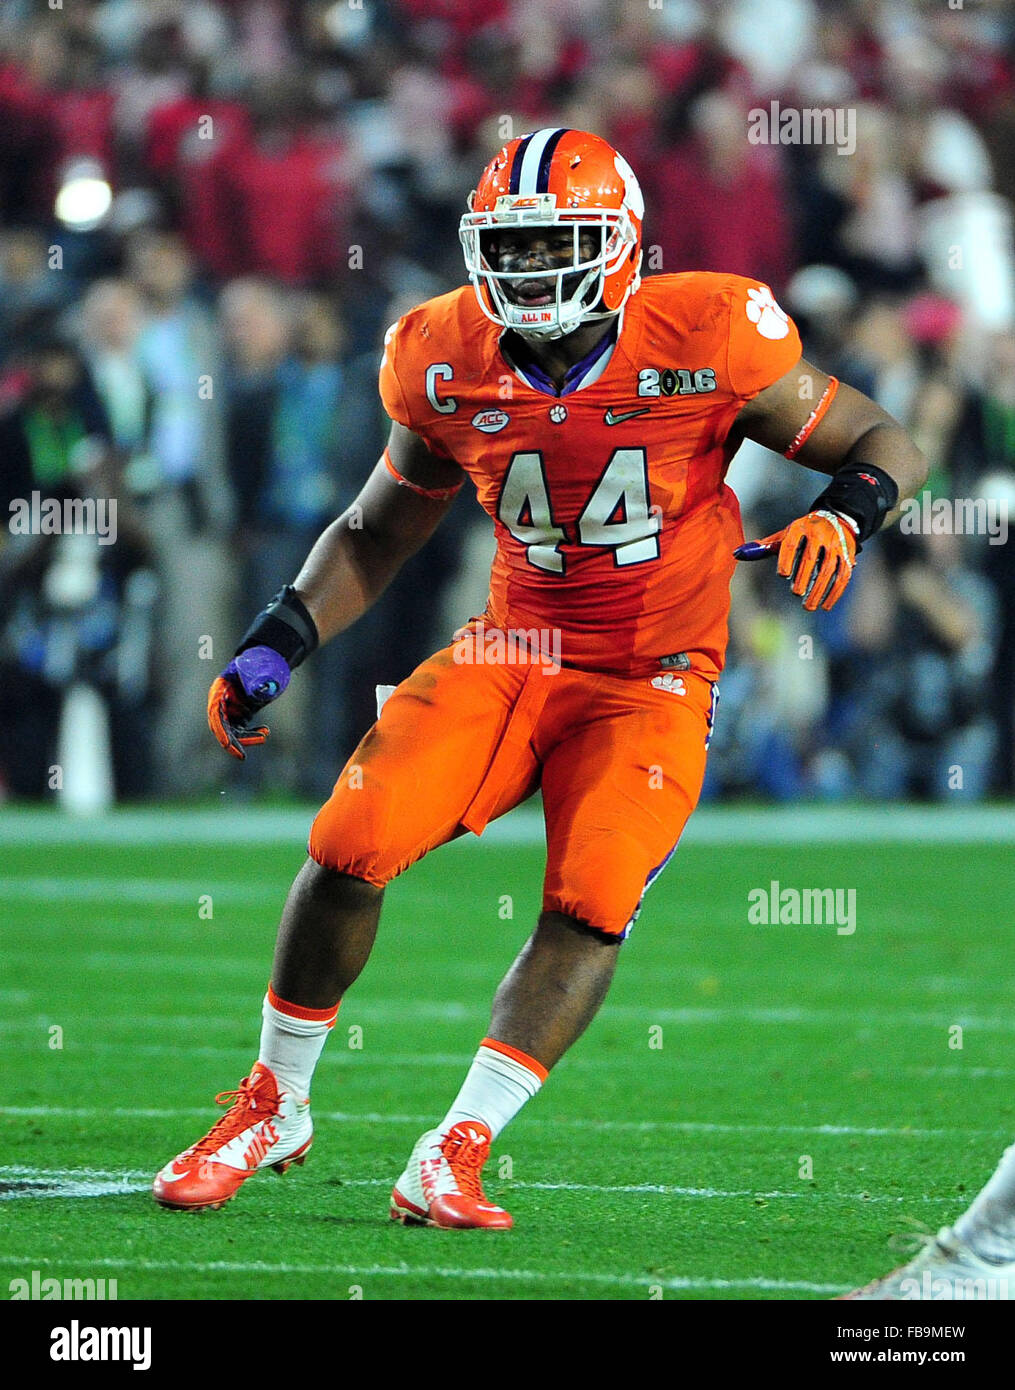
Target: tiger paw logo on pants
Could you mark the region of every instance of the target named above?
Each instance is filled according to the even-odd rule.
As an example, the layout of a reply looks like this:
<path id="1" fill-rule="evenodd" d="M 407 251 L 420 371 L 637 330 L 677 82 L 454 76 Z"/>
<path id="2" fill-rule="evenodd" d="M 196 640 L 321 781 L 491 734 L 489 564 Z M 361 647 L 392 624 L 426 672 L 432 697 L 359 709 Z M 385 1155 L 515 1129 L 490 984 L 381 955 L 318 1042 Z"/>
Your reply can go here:
<path id="1" fill-rule="evenodd" d="M 785 337 L 789 331 L 789 318 L 776 302 L 771 290 L 766 286 L 748 289 L 748 301 L 746 305 L 746 313 L 749 320 L 755 324 L 759 333 L 769 339 L 776 340 Z"/>

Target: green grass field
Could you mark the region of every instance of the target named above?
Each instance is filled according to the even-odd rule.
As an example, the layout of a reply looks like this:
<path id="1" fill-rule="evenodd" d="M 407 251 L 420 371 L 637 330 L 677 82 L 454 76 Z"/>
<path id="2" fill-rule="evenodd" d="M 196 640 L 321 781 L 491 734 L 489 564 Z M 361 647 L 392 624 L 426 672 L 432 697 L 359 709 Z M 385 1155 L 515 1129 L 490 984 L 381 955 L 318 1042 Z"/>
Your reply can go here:
<path id="1" fill-rule="evenodd" d="M 515 1217 L 512 1233 L 409 1231 L 387 1221 L 387 1194 L 417 1134 L 443 1114 L 486 1027 L 490 995 L 537 915 L 543 857 L 526 810 L 497 838 L 457 843 L 432 856 L 390 888 L 378 947 L 365 975 L 346 1000 L 315 1081 L 316 1142 L 305 1169 L 252 1179 L 223 1211 L 177 1215 L 157 1208 L 148 1194 L 152 1172 L 209 1127 L 215 1092 L 235 1087 L 253 1059 L 278 910 L 303 856 L 299 815 L 289 831 L 252 810 L 233 819 L 233 843 L 213 844 L 204 817 L 171 812 L 120 817 L 122 831 L 80 832 L 37 812 L 0 816 L 2 1133 L 0 1291 L 15 1277 L 117 1278 L 120 1299 L 317 1298 L 413 1299 L 649 1299 L 783 1298 L 827 1298 L 899 1263 L 898 1236 L 936 1227 L 959 1212 L 1015 1133 L 1010 915 L 1015 886 L 1012 845 L 924 836 L 912 811 L 905 843 L 847 842 L 826 827 L 824 842 L 763 845 L 720 812 L 700 813 L 710 834 L 687 840 L 650 894 L 601 1015 L 537 1098 L 498 1140 L 486 1187 Z M 856 887 L 858 929 L 748 924 L 747 893 L 773 879 L 790 887 Z M 211 895 L 212 919 L 198 915 L 202 895 Z"/>

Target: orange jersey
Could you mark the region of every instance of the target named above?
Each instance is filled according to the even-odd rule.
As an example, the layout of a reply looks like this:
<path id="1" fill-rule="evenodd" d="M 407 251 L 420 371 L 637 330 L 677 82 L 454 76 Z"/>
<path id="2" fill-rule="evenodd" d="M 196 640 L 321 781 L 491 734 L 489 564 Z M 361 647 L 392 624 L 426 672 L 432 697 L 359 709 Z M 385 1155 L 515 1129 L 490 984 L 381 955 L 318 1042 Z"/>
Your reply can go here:
<path id="1" fill-rule="evenodd" d="M 692 272 L 648 278 L 624 309 L 619 335 L 604 369 L 592 368 L 579 388 L 558 396 L 536 388 L 501 352 L 501 330 L 483 315 L 469 286 L 419 305 L 389 330 L 380 375 L 381 398 L 390 417 L 418 434 L 436 454 L 452 459 L 470 475 L 498 536 L 487 614 L 502 629 L 558 631 L 562 661 L 578 668 L 632 676 L 657 672 L 663 659 L 715 679 L 724 663 L 733 548 L 743 540 L 738 502 L 723 480 L 734 451 L 727 438 L 741 406 L 796 365 L 802 349 L 796 328 L 775 302 L 767 286 L 735 275 Z"/>

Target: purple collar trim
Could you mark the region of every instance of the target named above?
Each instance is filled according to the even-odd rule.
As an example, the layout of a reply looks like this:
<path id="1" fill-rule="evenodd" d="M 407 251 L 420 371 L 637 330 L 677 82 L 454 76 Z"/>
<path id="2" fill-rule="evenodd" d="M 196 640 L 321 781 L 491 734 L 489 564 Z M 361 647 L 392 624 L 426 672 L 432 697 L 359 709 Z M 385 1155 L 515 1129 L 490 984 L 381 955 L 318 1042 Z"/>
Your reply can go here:
<path id="1" fill-rule="evenodd" d="M 556 397 L 567 395 L 580 388 L 585 378 L 603 356 L 616 342 L 618 334 L 618 325 L 615 321 L 604 335 L 588 354 L 566 371 L 563 384 L 559 393 L 554 382 L 535 360 L 527 356 L 520 356 L 513 342 L 511 361 L 529 385 L 543 393 Z M 528 349 L 518 334 L 518 343 L 522 353 L 527 355 Z"/>

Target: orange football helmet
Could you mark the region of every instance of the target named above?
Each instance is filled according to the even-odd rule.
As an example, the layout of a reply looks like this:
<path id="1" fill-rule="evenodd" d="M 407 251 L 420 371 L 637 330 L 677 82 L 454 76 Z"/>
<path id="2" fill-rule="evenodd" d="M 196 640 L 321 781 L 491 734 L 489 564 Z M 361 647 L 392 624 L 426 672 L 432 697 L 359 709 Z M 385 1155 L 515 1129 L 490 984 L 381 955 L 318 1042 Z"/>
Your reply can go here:
<path id="1" fill-rule="evenodd" d="M 644 202 L 637 179 L 625 159 L 603 139 L 589 132 L 549 127 L 507 142 L 484 170 L 459 226 L 468 273 L 483 312 L 497 324 L 536 339 L 555 339 L 574 331 L 581 324 L 617 313 L 640 284 L 641 243 Z M 552 303 L 525 306 L 505 296 L 504 283 L 533 279 L 534 271 L 501 272 L 491 264 L 486 253 L 490 231 L 503 228 L 563 227 L 573 229 L 573 252 L 570 265 L 537 275 L 553 280 Z M 582 262 L 579 238 L 591 228 L 599 233 L 599 255 Z"/>

